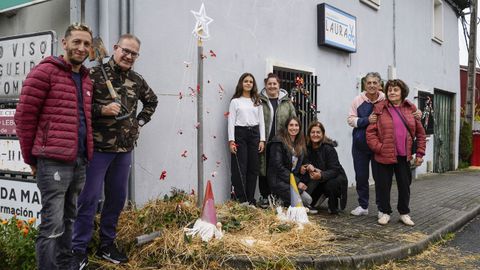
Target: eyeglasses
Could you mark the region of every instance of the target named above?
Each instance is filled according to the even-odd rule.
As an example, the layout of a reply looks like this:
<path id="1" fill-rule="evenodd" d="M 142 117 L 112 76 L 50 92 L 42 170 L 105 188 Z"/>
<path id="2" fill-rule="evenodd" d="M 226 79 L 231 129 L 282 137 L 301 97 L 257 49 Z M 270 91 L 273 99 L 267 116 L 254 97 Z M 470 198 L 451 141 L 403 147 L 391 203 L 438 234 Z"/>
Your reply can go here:
<path id="1" fill-rule="evenodd" d="M 124 48 L 118 45 L 115 45 L 122 50 L 122 54 L 124 55 L 128 55 L 130 54 L 132 58 L 136 58 L 139 57 L 139 53 L 126 48 Z"/>

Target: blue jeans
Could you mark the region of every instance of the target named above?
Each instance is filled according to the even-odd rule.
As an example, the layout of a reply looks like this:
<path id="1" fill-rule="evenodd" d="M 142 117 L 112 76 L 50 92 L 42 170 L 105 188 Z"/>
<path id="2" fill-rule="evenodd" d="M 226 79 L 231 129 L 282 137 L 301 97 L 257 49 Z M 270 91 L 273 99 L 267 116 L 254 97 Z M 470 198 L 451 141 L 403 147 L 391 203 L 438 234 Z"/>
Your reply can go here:
<path id="1" fill-rule="evenodd" d="M 70 261 L 72 256 L 71 249 L 72 225 L 76 217 L 76 205 L 77 197 L 85 183 L 86 163 L 84 158 L 79 158 L 74 162 L 68 163 L 50 159 L 45 159 L 39 158 L 37 164 L 37 185 L 41 194 L 42 207 L 41 212 L 41 223 L 39 226 L 39 232 L 36 242 L 36 251 L 37 265 L 39 270 L 44 270 L 68 269 L 70 265 Z"/>
<path id="2" fill-rule="evenodd" d="M 356 185 L 356 189 L 358 196 L 358 202 L 361 207 L 368 210 L 369 200 L 369 166 L 371 163 L 373 177 L 375 184 L 376 203 L 378 208 L 379 202 L 379 197 L 376 179 L 377 177 L 377 163 L 374 158 L 374 154 L 370 151 L 360 150 L 354 144 L 352 147 L 352 153 L 354 165 Z"/>
<path id="3" fill-rule="evenodd" d="M 74 230 L 72 242 L 72 250 L 81 253 L 86 253 L 88 245 L 92 237 L 94 225 L 94 220 L 98 204 L 104 187 L 105 200 L 101 214 L 100 223 L 100 246 L 107 246 L 113 243 L 116 237 L 116 229 L 119 217 L 124 207 L 127 195 L 128 180 L 131 164 L 132 156 L 131 152 L 114 153 L 100 152 L 94 152 L 93 158 L 87 169 L 87 179 L 83 190 L 78 199 L 78 217 L 74 224 Z"/>

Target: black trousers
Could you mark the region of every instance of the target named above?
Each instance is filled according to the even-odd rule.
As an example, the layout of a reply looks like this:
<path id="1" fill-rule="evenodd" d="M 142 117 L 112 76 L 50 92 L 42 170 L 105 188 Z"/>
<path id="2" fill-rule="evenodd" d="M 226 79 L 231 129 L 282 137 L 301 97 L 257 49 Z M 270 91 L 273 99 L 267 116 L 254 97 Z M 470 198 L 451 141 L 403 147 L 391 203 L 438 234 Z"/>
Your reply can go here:
<path id="1" fill-rule="evenodd" d="M 379 210 L 384 213 L 388 214 L 392 213 L 390 202 L 390 196 L 392 183 L 393 173 L 395 173 L 398 191 L 398 197 L 397 210 L 401 215 L 410 213 L 409 204 L 410 196 L 411 174 L 410 165 L 405 156 L 397 156 L 397 164 L 387 164 L 377 163 L 377 184 L 376 186 L 379 190 L 377 194 L 379 195 Z"/>
<path id="2" fill-rule="evenodd" d="M 233 190 L 237 200 L 241 202 L 246 202 L 255 203 L 254 196 L 257 182 L 257 178 L 259 174 L 259 157 L 258 148 L 260 140 L 259 125 L 251 127 L 245 127 L 235 126 L 235 142 L 237 145 L 237 153 L 231 155 L 231 170 L 232 176 L 231 180 L 234 190 Z"/>
<path id="3" fill-rule="evenodd" d="M 260 194 L 263 198 L 267 198 L 268 195 L 271 194 L 270 188 L 268 184 L 268 180 L 267 176 L 259 176 L 259 188 Z"/>
<path id="4" fill-rule="evenodd" d="M 271 194 L 271 190 L 269 185 L 267 176 L 264 176 L 260 175 L 259 178 L 259 190 L 260 194 L 263 198 L 267 198 L 267 196 Z M 267 171 L 270 157 L 269 150 L 269 146 L 268 148 L 266 144 L 265 146 L 265 150 L 263 151 L 266 151 L 265 156 L 265 165 Z"/>
<path id="5" fill-rule="evenodd" d="M 308 186 L 307 191 L 312 197 L 312 205 L 314 205 L 323 193 L 328 199 L 328 207 L 331 211 L 336 212 L 338 211 L 338 201 L 341 195 L 341 187 L 342 181 L 344 178 L 343 174 L 336 177 L 337 178 L 330 179 L 324 182 L 316 181 L 311 181 Z"/>

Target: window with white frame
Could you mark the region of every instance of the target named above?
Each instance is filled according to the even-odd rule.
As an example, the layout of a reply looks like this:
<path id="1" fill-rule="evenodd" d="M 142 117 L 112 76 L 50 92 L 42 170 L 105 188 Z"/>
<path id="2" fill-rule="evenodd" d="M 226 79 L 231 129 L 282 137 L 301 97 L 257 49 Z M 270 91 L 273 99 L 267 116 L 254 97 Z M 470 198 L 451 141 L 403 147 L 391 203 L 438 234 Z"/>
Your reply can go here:
<path id="1" fill-rule="evenodd" d="M 441 0 L 432 0 L 433 2 L 433 35 L 432 39 L 440 44 L 442 44 L 443 40 L 443 1 Z"/>
<path id="2" fill-rule="evenodd" d="M 360 2 L 361 2 L 365 4 L 366 4 L 374 9 L 378 10 L 380 6 L 380 0 L 360 0 Z"/>

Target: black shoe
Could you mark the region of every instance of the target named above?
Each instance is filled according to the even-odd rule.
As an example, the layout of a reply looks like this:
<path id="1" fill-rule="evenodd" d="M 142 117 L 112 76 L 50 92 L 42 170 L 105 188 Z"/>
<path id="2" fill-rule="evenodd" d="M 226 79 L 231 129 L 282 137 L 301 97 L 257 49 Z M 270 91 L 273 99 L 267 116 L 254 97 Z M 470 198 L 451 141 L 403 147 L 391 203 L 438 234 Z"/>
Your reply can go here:
<path id="1" fill-rule="evenodd" d="M 334 215 L 338 215 L 339 213 L 338 209 L 335 208 L 331 209 L 329 207 L 328 212 L 329 214 Z"/>
<path id="2" fill-rule="evenodd" d="M 88 264 L 88 257 L 86 253 L 76 252 L 77 251 L 72 251 L 73 256 L 72 260 L 73 264 L 71 268 L 73 270 L 85 270 Z"/>
<path id="3" fill-rule="evenodd" d="M 102 247 L 97 251 L 96 256 L 102 258 L 111 262 L 115 264 L 124 263 L 128 261 L 128 257 L 123 253 L 119 251 L 117 247 L 113 244 L 110 244 L 112 245 Z"/>
<path id="4" fill-rule="evenodd" d="M 346 178 L 342 180 L 341 186 L 340 203 L 340 210 L 344 210 L 346 208 L 348 193 L 348 181 Z"/>
<path id="5" fill-rule="evenodd" d="M 325 194 L 321 194 L 317 201 L 313 204 L 314 207 L 319 208 L 321 205 L 327 198 Z"/>
<path id="6" fill-rule="evenodd" d="M 333 198 L 328 198 L 328 212 L 331 214 L 338 214 L 338 206 L 339 198 L 335 198 L 337 197 Z"/>
<path id="7" fill-rule="evenodd" d="M 269 207 L 268 195 L 267 197 L 263 197 L 263 196 L 259 198 L 258 202 L 258 206 L 263 209 L 265 209 Z"/>

